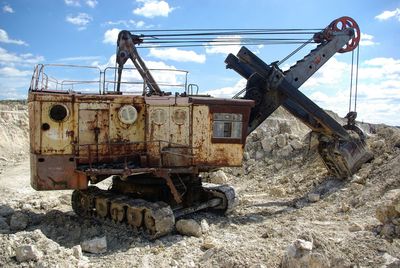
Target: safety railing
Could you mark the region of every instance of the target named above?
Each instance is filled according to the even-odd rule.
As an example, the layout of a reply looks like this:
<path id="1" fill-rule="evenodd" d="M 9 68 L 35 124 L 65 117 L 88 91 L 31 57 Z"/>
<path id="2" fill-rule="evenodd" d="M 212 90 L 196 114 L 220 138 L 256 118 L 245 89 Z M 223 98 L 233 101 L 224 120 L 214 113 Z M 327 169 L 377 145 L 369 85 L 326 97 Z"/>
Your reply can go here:
<path id="1" fill-rule="evenodd" d="M 107 67 L 103 70 L 95 66 L 66 65 L 62 64 L 38 64 L 34 69 L 29 90 L 32 91 L 40 91 L 66 93 L 72 92 L 84 94 L 86 93 L 95 94 L 112 94 L 116 93 L 117 83 L 117 67 Z M 187 92 L 193 89 L 188 87 L 188 72 L 184 70 L 170 69 L 148 69 L 163 92 Z M 145 95 L 148 87 L 147 82 L 143 80 L 136 68 L 124 68 L 122 74 L 120 84 L 120 90 L 119 94 Z"/>
<path id="2" fill-rule="evenodd" d="M 99 143 L 85 144 L 73 143 L 74 153 L 74 158 L 81 162 L 86 164 L 91 169 L 99 163 L 103 168 L 107 168 L 103 165 L 109 162 L 111 165 L 116 164 L 108 161 L 104 161 L 104 159 L 120 159 L 120 164 L 124 164 L 122 169 L 129 169 L 131 160 L 140 156 L 152 157 L 159 160 L 156 166 L 152 166 L 152 168 L 157 167 L 163 167 L 163 160 L 165 155 L 171 155 L 183 157 L 185 163 L 192 165 L 193 153 L 193 147 L 187 145 L 161 140 L 157 140 L 155 141 L 125 142 L 113 142 Z M 188 153 L 170 151 L 171 148 L 186 149 Z M 100 147 L 105 147 L 105 149 L 100 149 Z M 151 150 L 152 147 L 156 150 Z M 149 153 L 154 155 L 148 155 Z M 117 152 L 119 153 L 112 153 Z"/>

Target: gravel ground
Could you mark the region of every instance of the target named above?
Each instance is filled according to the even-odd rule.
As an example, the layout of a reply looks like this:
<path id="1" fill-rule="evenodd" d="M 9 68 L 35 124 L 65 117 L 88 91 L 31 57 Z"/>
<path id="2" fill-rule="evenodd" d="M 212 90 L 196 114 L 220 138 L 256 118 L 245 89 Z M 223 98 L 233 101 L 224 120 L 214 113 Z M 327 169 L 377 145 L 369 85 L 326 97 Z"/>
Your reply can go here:
<path id="1" fill-rule="evenodd" d="M 12 134 L 4 131 L 0 134 L 18 140 L 15 144 L 0 143 L 0 267 L 280 267 L 376 267 L 399 267 L 400 246 L 398 222 L 394 219 L 392 225 L 386 225 L 377 219 L 375 211 L 386 206 L 384 195 L 400 188 L 400 133 L 398 129 L 382 126 L 374 127 L 375 134 L 369 135 L 368 142 L 376 158 L 370 163 L 365 164 L 357 174 L 346 180 L 339 180 L 329 176 L 305 134 L 307 130 L 285 113 L 277 114 L 275 119 L 269 121 L 248 138 L 243 168 L 225 168 L 217 174 L 202 174 L 205 180 L 223 182 L 234 186 L 238 193 L 239 201 L 234 213 L 225 216 L 203 211 L 186 217 L 204 225 L 200 237 L 180 235 L 176 230 L 169 235 L 152 241 L 143 232 L 109 222 L 79 218 L 72 211 L 70 204 L 70 191 L 35 192 L 29 185 L 29 163 L 27 156 L 27 143 L 26 105 L 0 105 L 2 111 L 23 111 L 5 116 L 0 120 L 1 129 L 8 129 Z M 107 245 L 103 253 L 82 252 L 83 242 L 97 237 L 106 239 Z M 279 142 L 270 145 L 271 139 Z M 288 152 L 289 144 L 293 145 Z"/>

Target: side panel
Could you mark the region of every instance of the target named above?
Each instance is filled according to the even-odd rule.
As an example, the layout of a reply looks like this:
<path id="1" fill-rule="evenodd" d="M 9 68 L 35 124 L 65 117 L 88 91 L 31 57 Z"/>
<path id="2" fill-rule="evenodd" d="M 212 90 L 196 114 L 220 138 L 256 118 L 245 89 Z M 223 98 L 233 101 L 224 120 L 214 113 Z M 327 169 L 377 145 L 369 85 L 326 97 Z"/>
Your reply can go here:
<path id="1" fill-rule="evenodd" d="M 191 151 L 191 142 L 190 135 L 191 131 L 190 127 L 191 113 L 191 105 L 181 105 L 177 106 L 173 105 L 159 105 L 154 104 L 148 105 L 147 126 L 147 150 L 150 166 L 160 166 L 160 165 L 169 167 L 190 166 L 192 162 Z"/>
<path id="2" fill-rule="evenodd" d="M 41 121 L 40 116 L 41 118 L 40 102 L 34 101 L 28 103 L 29 119 L 29 128 L 30 148 L 30 152 L 33 153 L 37 153 L 37 154 L 41 152 L 40 142 L 41 136 Z"/>
<path id="3" fill-rule="evenodd" d="M 73 149 L 71 143 L 73 141 L 74 119 L 74 110 L 71 108 L 73 107 L 71 102 L 40 102 L 41 119 L 38 121 L 41 123 L 32 126 L 41 130 L 40 141 L 41 153 L 45 155 L 58 154 L 72 154 Z M 58 122 L 51 119 L 50 116 L 50 111 L 53 106 L 61 104 L 68 108 L 68 113 L 67 117 L 63 120 Z"/>
<path id="4" fill-rule="evenodd" d="M 211 120 L 209 112 L 209 107 L 204 105 L 193 105 L 192 122 L 192 134 L 193 132 L 192 142 L 194 158 L 194 165 L 206 165 L 210 159 L 208 159 L 210 154 L 211 136 L 212 131 L 211 130 Z"/>
<path id="5" fill-rule="evenodd" d="M 108 152 L 109 130 L 109 105 L 106 103 L 81 103 L 79 106 L 79 131 L 78 135 L 79 151 L 79 163 L 94 163 L 99 162 L 107 156 Z"/>
<path id="6" fill-rule="evenodd" d="M 240 166 L 242 162 L 244 146 L 241 142 L 231 142 L 227 139 L 219 141 L 213 141 L 213 115 L 208 106 L 202 105 L 196 105 L 193 109 L 193 139 L 194 161 L 194 165 L 200 166 L 200 169 L 209 167 Z M 226 107 L 224 109 L 228 110 L 232 107 Z"/>
<path id="7" fill-rule="evenodd" d="M 75 161 L 72 155 L 41 155 L 31 154 L 30 158 L 31 164 L 31 186 L 36 190 L 53 190 L 76 189 L 86 189 L 88 184 L 87 176 L 84 174 L 76 171 Z"/>
<path id="8" fill-rule="evenodd" d="M 178 146 L 190 146 L 190 117 L 191 119 L 190 110 L 190 106 L 171 106 L 170 109 L 170 137 L 169 141 L 174 144 Z"/>
<path id="9" fill-rule="evenodd" d="M 110 119 L 109 134 L 111 146 L 110 147 L 110 154 L 115 161 L 125 161 L 125 157 L 129 161 L 136 159 L 140 159 L 140 156 L 145 154 L 145 132 L 146 110 L 145 105 L 143 102 L 143 98 L 137 99 L 137 103 L 127 102 L 129 100 L 122 98 L 110 104 Z M 130 105 L 134 106 L 137 112 L 137 120 L 132 124 L 127 124 L 122 122 L 119 118 L 120 109 L 126 105 Z M 148 164 L 144 162 L 139 164 L 144 167 Z M 126 103 L 118 103 L 124 101 Z M 139 160 L 135 161 L 139 163 Z"/>
<path id="10" fill-rule="evenodd" d="M 170 106 L 170 131 L 169 140 L 170 144 L 162 149 L 162 162 L 163 166 L 171 167 L 192 166 L 191 134 L 191 106 Z"/>
<path id="11" fill-rule="evenodd" d="M 138 113 L 136 122 L 132 124 L 125 124 L 121 122 L 118 117 L 118 113 L 121 107 L 125 106 L 125 103 L 110 103 L 110 125 L 109 129 L 110 141 L 114 143 L 119 142 L 134 142 L 139 144 L 139 148 L 144 148 L 145 134 L 145 114 L 146 112 L 144 103 L 133 104 Z"/>
<path id="12" fill-rule="evenodd" d="M 168 145 L 169 138 L 170 132 L 170 121 L 169 106 L 164 106 L 148 105 L 147 108 L 148 113 L 147 116 L 146 140 L 147 145 L 148 163 L 151 166 L 157 166 L 161 165 L 161 149 Z"/>

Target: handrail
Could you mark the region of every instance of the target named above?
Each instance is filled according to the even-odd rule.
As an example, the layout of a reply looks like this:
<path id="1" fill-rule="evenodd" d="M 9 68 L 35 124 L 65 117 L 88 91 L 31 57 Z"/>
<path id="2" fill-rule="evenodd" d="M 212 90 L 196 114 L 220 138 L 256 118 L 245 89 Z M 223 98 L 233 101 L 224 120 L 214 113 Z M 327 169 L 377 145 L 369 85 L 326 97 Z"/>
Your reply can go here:
<path id="1" fill-rule="evenodd" d="M 71 143 L 72 146 L 74 146 L 75 158 L 78 159 L 88 159 L 89 165 L 93 165 L 93 158 L 96 158 L 98 156 L 91 156 L 98 149 L 91 149 L 92 145 L 98 147 L 99 145 L 108 146 L 108 154 L 101 156 L 104 157 L 124 157 L 126 158 L 132 156 L 139 155 L 146 152 L 146 145 L 143 149 L 143 151 L 140 150 L 129 153 L 126 153 L 126 147 L 130 145 L 145 145 L 151 143 L 158 144 L 159 155 L 168 154 L 174 155 L 178 155 L 189 159 L 193 159 L 193 154 L 188 154 L 180 153 L 165 151 L 162 149 L 167 148 L 182 148 L 186 148 L 193 152 L 194 146 L 188 145 L 162 140 L 156 140 L 152 141 L 148 141 L 128 142 L 105 142 L 101 143 L 81 144 L 74 142 Z M 111 155 L 111 149 L 114 145 L 115 147 L 120 146 L 124 146 L 124 153 L 120 153 L 115 155 Z M 83 156 L 79 155 L 81 147 L 87 148 L 87 156 Z M 167 146 L 162 146 L 163 143 Z M 163 159 L 160 156 L 160 161 Z"/>
<path id="2" fill-rule="evenodd" d="M 107 66 L 104 70 L 97 66 L 78 65 L 68 64 L 39 64 L 35 66 L 32 77 L 29 90 L 31 91 L 66 92 L 66 93 L 77 90 L 80 93 L 92 90 L 94 88 L 85 88 L 85 85 L 92 84 L 99 84 L 98 90 L 99 94 L 109 94 L 115 92 L 115 85 L 113 90 L 109 90 L 110 84 L 114 85 L 117 83 L 115 75 L 115 71 L 118 67 Z M 174 73 L 175 77 L 171 82 L 161 80 L 157 84 L 158 86 L 166 88 L 176 88 L 186 92 L 188 91 L 188 71 L 184 70 L 167 68 L 169 69 L 154 68 L 147 70 L 154 72 L 162 77 L 165 77 L 169 80 L 170 75 L 166 76 L 163 72 Z M 94 70 L 98 72 L 98 77 L 93 79 L 82 79 L 60 78 L 60 72 L 58 68 L 68 68 L 68 70 L 81 69 L 90 70 Z M 119 83 L 126 85 L 123 94 L 139 94 L 145 92 L 147 87 L 146 82 L 144 81 L 138 76 L 136 81 L 122 81 Z M 82 76 L 82 72 L 73 71 L 76 77 Z M 139 90 L 135 90 L 135 85 L 142 85 L 143 87 Z M 113 70 L 111 75 L 112 79 L 110 79 L 109 73 L 106 72 L 109 70 Z M 124 70 L 138 70 L 135 68 L 124 68 Z M 69 89 L 65 89 L 66 84 L 72 87 Z M 65 76 L 66 71 L 61 74 Z M 178 77 L 182 77 L 183 74 L 184 78 L 176 78 Z"/>

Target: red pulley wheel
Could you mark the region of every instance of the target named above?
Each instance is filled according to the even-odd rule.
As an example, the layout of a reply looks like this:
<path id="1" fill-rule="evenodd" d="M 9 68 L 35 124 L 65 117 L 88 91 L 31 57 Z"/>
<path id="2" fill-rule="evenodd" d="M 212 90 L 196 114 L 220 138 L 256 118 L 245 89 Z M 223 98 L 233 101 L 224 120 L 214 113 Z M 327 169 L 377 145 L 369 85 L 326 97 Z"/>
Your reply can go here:
<path id="1" fill-rule="evenodd" d="M 353 28 L 355 31 L 355 36 L 349 40 L 349 41 L 343 48 L 338 51 L 339 53 L 343 53 L 351 51 L 355 49 L 358 45 L 360 41 L 361 34 L 360 29 L 358 25 L 355 20 L 350 17 L 346 16 L 343 16 L 333 21 L 328 27 L 334 31 L 340 31 L 349 28 Z"/>

